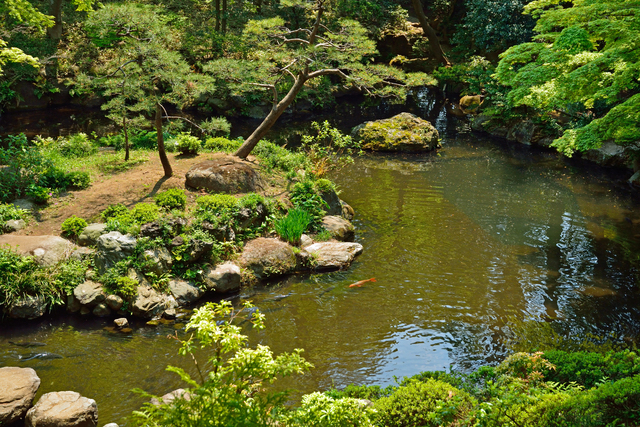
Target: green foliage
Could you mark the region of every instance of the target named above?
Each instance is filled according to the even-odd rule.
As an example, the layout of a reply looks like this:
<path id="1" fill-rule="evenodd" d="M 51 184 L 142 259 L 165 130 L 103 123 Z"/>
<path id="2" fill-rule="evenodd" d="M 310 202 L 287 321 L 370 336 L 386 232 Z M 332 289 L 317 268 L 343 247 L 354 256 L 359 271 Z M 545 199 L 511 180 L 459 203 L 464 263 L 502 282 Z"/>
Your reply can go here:
<path id="1" fill-rule="evenodd" d="M 591 404 L 595 405 L 604 418 L 603 421 L 609 425 L 616 423 L 624 423 L 624 425 L 637 425 L 640 421 L 640 374 L 636 376 L 625 378 L 615 382 L 607 382 L 590 392 L 592 399 Z"/>
<path id="2" fill-rule="evenodd" d="M 431 426 L 435 427 L 461 419 L 471 408 L 474 400 L 465 392 L 457 389 L 449 384 L 431 379 L 424 382 L 414 381 L 405 386 L 399 387 L 391 396 L 381 398 L 374 403 L 377 411 L 376 420 L 376 425 L 383 425 L 387 427 L 422 426 L 426 427 Z"/>
<path id="3" fill-rule="evenodd" d="M 22 134 L 14 136 L 10 135 L 4 138 L 5 149 L 0 147 L 0 165 L 5 165 L 9 166 L 0 171 L 0 201 L 7 202 L 26 195 L 28 188 L 36 183 L 43 174 L 53 166 L 50 160 L 44 157 L 37 147 L 29 144 L 25 135 Z"/>
<path id="4" fill-rule="evenodd" d="M 85 133 L 78 133 L 67 137 L 59 137 L 54 147 L 65 157 L 86 157 L 90 155 L 95 154 L 98 150 L 94 143 L 89 138 Z"/>
<path id="5" fill-rule="evenodd" d="M 101 217 L 104 222 L 112 218 L 116 218 L 117 216 L 124 215 L 128 214 L 129 212 L 128 208 L 124 205 L 120 203 L 110 205 L 101 213 Z"/>
<path id="6" fill-rule="evenodd" d="M 205 141 L 204 148 L 210 151 L 218 151 L 222 152 L 231 153 L 235 152 L 241 145 L 242 141 L 238 139 L 234 140 L 230 140 L 224 137 L 215 137 L 213 138 L 209 138 Z"/>
<path id="7" fill-rule="evenodd" d="M 106 280 L 104 283 L 105 290 L 111 294 L 117 295 L 121 297 L 125 300 L 129 300 L 137 295 L 137 288 L 139 284 L 137 280 L 126 276 L 118 277 L 113 280 Z"/>
<path id="8" fill-rule="evenodd" d="M 129 210 L 122 204 L 111 205 L 102 212 L 101 216 L 106 222 L 106 229 L 109 231 L 118 231 L 124 234 L 138 235 L 140 226 L 158 219 L 160 215 L 158 206 L 150 203 L 139 203 Z"/>
<path id="9" fill-rule="evenodd" d="M 327 173 L 338 170 L 354 162 L 352 155 L 361 153 L 361 149 L 360 142 L 352 140 L 351 136 L 345 135 L 338 129 L 331 126 L 326 120 L 321 124 L 314 122 L 311 124 L 314 134 L 302 136 L 302 150 L 312 164 L 312 172 L 319 177 L 325 176 Z"/>
<path id="10" fill-rule="evenodd" d="M 194 155 L 198 153 L 201 148 L 201 143 L 198 138 L 187 133 L 182 132 L 175 138 L 176 144 L 176 149 L 183 155 Z"/>
<path id="11" fill-rule="evenodd" d="M 311 223 L 312 219 L 311 215 L 307 212 L 305 210 L 296 208 L 289 211 L 287 215 L 275 222 L 275 228 L 276 232 L 281 239 L 294 245 L 298 244 L 301 236 L 307 229 Z"/>
<path id="12" fill-rule="evenodd" d="M 334 183 L 333 182 L 329 180 L 324 178 L 319 178 L 321 179 L 317 179 L 314 183 L 314 186 L 315 190 L 319 193 L 324 193 L 334 191 L 336 191 L 336 187 Z"/>
<path id="13" fill-rule="evenodd" d="M 324 209 L 327 205 L 320 195 L 316 192 L 315 187 L 313 182 L 309 180 L 305 180 L 294 185 L 290 193 L 289 198 L 295 207 L 305 211 L 310 214 L 312 219 L 311 226 L 315 229 L 319 229 L 319 225 L 326 212 Z"/>
<path id="14" fill-rule="evenodd" d="M 2 226 L 6 221 L 13 220 L 25 220 L 29 218 L 30 214 L 28 210 L 22 209 L 12 204 L 0 203 L 0 232 L 2 232 Z"/>
<path id="15" fill-rule="evenodd" d="M 155 204 L 147 203 L 138 203 L 131 209 L 130 213 L 134 221 L 140 225 L 145 224 L 151 222 L 155 220 L 159 217 L 159 208 Z"/>
<path id="16" fill-rule="evenodd" d="M 173 210 L 185 210 L 187 198 L 185 192 L 181 189 L 173 188 L 157 194 L 154 198 L 156 205 L 163 209 L 168 211 Z"/>
<path id="17" fill-rule="evenodd" d="M 37 185 L 30 185 L 26 192 L 26 196 L 32 199 L 35 203 L 43 205 L 47 204 L 53 195 L 52 189 L 44 187 Z"/>
<path id="18" fill-rule="evenodd" d="M 310 161 L 304 153 L 300 152 L 293 152 L 285 148 L 268 141 L 262 140 L 251 153 L 260 159 L 260 164 L 268 170 L 280 170 L 286 172 L 301 170 L 307 170 L 311 165 Z"/>
<path id="19" fill-rule="evenodd" d="M 471 56 L 466 62 L 455 64 L 450 67 L 441 67 L 434 71 L 434 76 L 439 81 L 449 84 L 454 87 L 459 86 L 463 87 L 461 95 L 475 95 L 480 94 L 482 90 L 486 91 L 488 96 L 494 104 L 503 100 L 507 88 L 499 84 L 493 76 L 495 70 L 495 66 L 485 58 L 480 56 Z"/>
<path id="20" fill-rule="evenodd" d="M 61 225 L 61 229 L 64 235 L 69 236 L 67 237 L 77 238 L 87 226 L 87 222 L 83 219 L 73 215 L 65 220 Z"/>
<path id="21" fill-rule="evenodd" d="M 204 211 L 215 212 L 231 211 L 236 209 L 238 205 L 238 199 L 233 196 L 225 194 L 215 194 L 198 197 L 196 200 L 197 211 L 204 212 Z"/>
<path id="22" fill-rule="evenodd" d="M 200 126 L 206 134 L 211 135 L 215 138 L 223 137 L 225 138 L 229 136 L 231 129 L 231 125 L 225 117 L 212 117 L 200 123 Z"/>
<path id="23" fill-rule="evenodd" d="M 262 345 L 253 348 L 247 347 L 247 336 L 241 333 L 242 328 L 234 323 L 245 318 L 257 329 L 264 328 L 264 315 L 257 311 L 245 311 L 254 307 L 247 302 L 243 309 L 235 310 L 228 301 L 217 303 L 208 303 L 195 311 L 186 328 L 194 333 L 186 340 L 181 342 L 180 354 L 190 356 L 196 363 L 198 377 L 194 378 L 182 368 L 168 367 L 169 371 L 177 373 L 188 386 L 189 400 L 178 398 L 171 403 L 158 406 L 147 403 L 142 411 L 134 412 L 134 424 L 149 426 L 236 426 L 240 427 L 259 426 L 271 426 L 285 410 L 284 405 L 287 400 L 288 392 L 272 391 L 264 386 L 284 376 L 303 373 L 312 366 L 301 357 L 302 350 L 297 349 L 292 353 L 284 353 L 274 357 L 269 347 Z M 205 349 L 210 356 L 206 364 L 197 362 L 196 348 Z M 208 372 L 203 372 L 200 366 L 207 366 Z"/>
<path id="24" fill-rule="evenodd" d="M 361 399 L 365 399 L 373 401 L 391 395 L 397 387 L 389 386 L 383 388 L 377 385 L 369 386 L 364 385 L 358 386 L 350 384 L 343 390 L 332 389 L 325 392 L 325 394 L 335 399 L 338 399 L 346 397 Z"/>
<path id="25" fill-rule="evenodd" d="M 374 410 L 358 399 L 347 397 L 335 399 L 325 394 L 316 392 L 302 397 L 301 406 L 291 413 L 287 414 L 283 417 L 285 425 L 293 427 L 295 426 L 304 427 L 322 427 L 326 426 L 339 427 L 373 427 L 371 420 L 374 415 Z"/>

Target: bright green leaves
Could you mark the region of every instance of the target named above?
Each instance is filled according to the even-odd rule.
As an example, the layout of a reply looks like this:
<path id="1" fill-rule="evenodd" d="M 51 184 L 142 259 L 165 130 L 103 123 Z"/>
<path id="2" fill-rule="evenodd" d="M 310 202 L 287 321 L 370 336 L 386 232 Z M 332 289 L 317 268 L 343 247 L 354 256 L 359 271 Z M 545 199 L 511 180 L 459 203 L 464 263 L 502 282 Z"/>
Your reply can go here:
<path id="1" fill-rule="evenodd" d="M 15 47 L 9 48 L 4 40 L 0 39 L 0 76 L 2 75 L 3 69 L 3 65 L 10 63 L 25 63 L 37 68 L 39 64 L 36 58 L 26 54 L 21 50 Z"/>
<path id="2" fill-rule="evenodd" d="M 594 46 L 590 40 L 590 36 L 588 32 L 582 28 L 573 26 L 564 29 L 555 41 L 553 45 L 554 49 L 559 50 L 566 50 L 568 53 L 573 54 L 579 53 L 585 51 L 589 51 L 593 50 Z"/>

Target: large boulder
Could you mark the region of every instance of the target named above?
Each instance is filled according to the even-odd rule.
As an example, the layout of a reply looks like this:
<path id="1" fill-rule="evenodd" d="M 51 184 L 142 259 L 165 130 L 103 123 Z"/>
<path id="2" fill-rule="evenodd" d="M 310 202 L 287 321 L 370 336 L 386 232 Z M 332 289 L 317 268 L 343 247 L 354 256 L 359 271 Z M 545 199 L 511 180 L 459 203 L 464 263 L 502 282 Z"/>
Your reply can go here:
<path id="1" fill-rule="evenodd" d="M 136 316 L 144 318 L 152 318 L 161 315 L 166 308 L 171 308 L 172 304 L 168 297 L 158 292 L 150 286 L 144 285 L 139 285 L 137 288 L 137 293 L 135 298 L 132 303 L 131 308 L 132 313 Z"/>
<path id="2" fill-rule="evenodd" d="M 322 218 L 322 226 L 331 233 L 332 237 L 337 240 L 342 241 L 353 241 L 355 236 L 355 229 L 351 222 L 340 216 L 336 216 L 328 215 Z"/>
<path id="3" fill-rule="evenodd" d="M 82 246 L 92 246 L 96 245 L 98 239 L 101 235 L 105 233 L 106 229 L 106 224 L 102 223 L 92 223 L 87 226 L 78 237 L 78 244 Z"/>
<path id="4" fill-rule="evenodd" d="M 240 193 L 255 192 L 260 186 L 260 177 L 252 163 L 230 155 L 219 155 L 210 160 L 204 161 L 193 166 L 186 174 L 186 186 L 198 189 L 205 189 L 211 192 L 226 193 Z"/>
<path id="5" fill-rule="evenodd" d="M 41 396 L 36 405 L 29 410 L 26 416 L 25 423 L 25 427 L 93 427 L 97 426 L 98 418 L 97 406 L 95 400 L 83 397 L 79 393 L 71 391 L 50 392 Z"/>
<path id="6" fill-rule="evenodd" d="M 95 258 L 95 264 L 100 275 L 105 273 L 107 269 L 111 268 L 118 262 L 133 254 L 136 244 L 136 239 L 129 235 L 123 235 L 115 230 L 99 237 L 96 242 L 98 251 Z"/>
<path id="7" fill-rule="evenodd" d="M 326 204 L 325 208 L 327 212 L 327 215 L 342 215 L 343 210 L 341 201 L 335 189 L 330 188 L 326 188 L 318 192 L 320 196 Z"/>
<path id="8" fill-rule="evenodd" d="M 184 280 L 178 279 L 170 280 L 168 285 L 171 293 L 179 305 L 184 305 L 192 303 L 196 301 L 203 296 L 203 292 L 199 288 L 192 283 Z"/>
<path id="9" fill-rule="evenodd" d="M 363 248 L 361 244 L 346 242 L 318 242 L 307 247 L 299 254 L 306 261 L 305 263 L 317 270 L 323 270 L 342 269 L 348 267 L 356 256 L 362 252 Z"/>
<path id="10" fill-rule="evenodd" d="M 361 141 L 363 148 L 375 151 L 410 152 L 417 151 L 430 151 L 438 147 L 439 134 L 435 127 L 428 122 L 410 113 L 401 113 L 391 118 L 374 121 L 366 122 L 354 128 L 352 133 L 355 138 Z"/>
<path id="11" fill-rule="evenodd" d="M 46 302 L 44 298 L 40 296 L 25 295 L 19 298 L 15 301 L 5 308 L 6 313 L 10 318 L 19 319 L 25 319 L 30 320 L 38 318 L 44 315 L 46 307 Z"/>
<path id="12" fill-rule="evenodd" d="M 230 262 L 227 262 L 215 267 L 210 267 L 205 268 L 202 274 L 202 280 L 206 285 L 208 289 L 218 292 L 228 292 L 238 290 L 241 286 L 241 279 L 242 277 L 240 268 L 236 265 Z"/>
<path id="13" fill-rule="evenodd" d="M 3 230 L 6 233 L 11 233 L 16 232 L 26 227 L 26 223 L 24 220 L 20 219 L 18 220 L 9 220 L 4 223 Z"/>
<path id="14" fill-rule="evenodd" d="M 33 368 L 4 367 L 0 369 L 0 426 L 9 425 L 23 418 L 30 407 L 38 389 L 41 381 Z"/>
<path id="15" fill-rule="evenodd" d="M 17 253 L 24 256 L 33 256 L 40 265 L 47 266 L 54 265 L 67 258 L 78 246 L 65 239 L 58 236 L 47 235 L 39 236 L 26 236 L 20 235 L 8 234 L 6 235 L 0 235 L 0 247 L 8 245 Z"/>
<path id="16" fill-rule="evenodd" d="M 171 253 L 164 247 L 145 250 L 138 258 L 138 260 L 141 264 L 144 271 L 148 273 L 152 273 L 158 276 L 160 276 L 168 271 L 172 265 L 172 261 Z"/>
<path id="17" fill-rule="evenodd" d="M 264 279 L 269 277 L 281 275 L 289 273 L 295 270 L 297 265 L 296 256 L 292 247 L 288 244 L 280 240 L 273 238 L 258 238 L 247 243 L 239 260 L 240 266 L 249 270 L 259 279 Z"/>
<path id="18" fill-rule="evenodd" d="M 75 288 L 73 293 L 74 297 L 78 300 L 80 304 L 91 308 L 105 301 L 107 296 L 103 289 L 102 284 L 88 280 L 83 283 L 79 285 Z"/>

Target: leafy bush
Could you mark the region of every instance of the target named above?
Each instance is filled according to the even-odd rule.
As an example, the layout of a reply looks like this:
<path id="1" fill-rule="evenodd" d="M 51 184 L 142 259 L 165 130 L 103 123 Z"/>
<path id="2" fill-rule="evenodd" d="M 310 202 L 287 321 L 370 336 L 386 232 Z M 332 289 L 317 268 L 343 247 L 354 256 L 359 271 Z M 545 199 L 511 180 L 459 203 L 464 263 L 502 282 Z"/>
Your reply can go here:
<path id="1" fill-rule="evenodd" d="M 27 219 L 30 215 L 28 210 L 22 209 L 12 204 L 6 204 L 0 203 L 0 233 L 1 231 L 1 225 L 10 220 L 14 220 Z"/>
<path id="2" fill-rule="evenodd" d="M 201 148 L 201 142 L 197 137 L 193 136 L 188 133 L 180 133 L 176 138 L 176 148 L 180 153 L 184 155 L 191 154 L 197 154 Z"/>
<path id="3" fill-rule="evenodd" d="M 252 153 L 260 159 L 260 163 L 268 170 L 277 169 L 286 172 L 300 170 L 310 170 L 311 164 L 305 153 L 299 152 L 292 152 L 267 140 L 263 140 L 253 149 Z"/>
<path id="4" fill-rule="evenodd" d="M 589 392 L 591 399 L 591 404 L 596 406 L 603 417 L 604 424 L 609 425 L 639 425 L 640 421 L 640 374 L 636 376 L 625 378 L 615 382 L 608 382 Z"/>
<path id="5" fill-rule="evenodd" d="M 228 211 L 236 209 L 238 206 L 238 199 L 233 196 L 225 194 L 215 194 L 198 197 L 196 201 L 197 211 L 204 212 L 204 211 L 215 212 Z"/>
<path id="6" fill-rule="evenodd" d="M 436 427 L 444 424 L 448 424 L 460 419 L 473 407 L 473 399 L 466 393 L 446 383 L 430 379 L 425 382 L 414 381 L 405 386 L 399 388 L 388 397 L 383 397 L 376 401 L 374 406 L 377 411 L 376 424 L 388 427 L 422 426 L 427 427 L 431 426 Z"/>
<path id="7" fill-rule="evenodd" d="M 374 413 L 373 409 L 368 407 L 360 400 L 348 397 L 336 399 L 321 393 L 316 392 L 302 397 L 301 406 L 291 413 L 284 416 L 284 421 L 287 426 L 314 427 L 323 427 L 327 426 L 338 427 L 374 427 L 371 418 Z"/>
<path id="8" fill-rule="evenodd" d="M 130 214 L 134 221 L 140 225 L 145 224 L 151 222 L 155 220 L 159 217 L 159 208 L 155 204 L 147 203 L 138 203 L 131 209 Z"/>
<path id="9" fill-rule="evenodd" d="M 67 189 L 80 190 L 88 188 L 91 184 L 91 180 L 90 176 L 87 172 L 81 171 L 74 171 L 67 174 L 68 185 L 66 187 Z"/>
<path id="10" fill-rule="evenodd" d="M 205 141 L 204 148 L 210 151 L 219 151 L 228 153 L 232 153 L 236 151 L 241 145 L 242 141 L 238 139 L 234 140 L 230 140 L 224 137 L 216 137 L 214 138 L 209 138 Z"/>
<path id="11" fill-rule="evenodd" d="M 275 222 L 275 230 L 280 238 L 294 245 L 299 243 L 301 235 L 306 231 L 312 220 L 312 218 L 310 214 L 304 210 L 295 208 L 289 211 L 287 215 Z"/>
<path id="12" fill-rule="evenodd" d="M 213 117 L 201 122 L 200 125 L 204 131 L 206 133 L 215 137 L 228 137 L 230 133 L 231 129 L 231 125 L 225 117 Z"/>
<path id="13" fill-rule="evenodd" d="M 145 203 L 139 203 L 133 207 L 130 211 L 122 204 L 111 205 L 100 214 L 106 222 L 106 229 L 109 231 L 119 231 L 120 233 L 127 234 L 138 235 L 141 225 L 154 221 L 159 218 L 159 208 L 155 204 Z"/>
<path id="14" fill-rule="evenodd" d="M 63 234 L 70 237 L 77 238 L 87 226 L 87 222 L 83 219 L 73 215 L 65 220 L 62 224 L 61 227 Z"/>
<path id="15" fill-rule="evenodd" d="M 129 130 L 129 137 L 131 148 L 136 149 L 157 149 L 157 133 L 154 131 L 147 131 L 139 129 L 133 129 Z M 164 139 L 170 139 L 169 137 Z"/>
<path id="16" fill-rule="evenodd" d="M 57 150 L 65 157 L 73 158 L 84 157 L 94 154 L 98 151 L 97 147 L 90 141 L 88 136 L 84 133 L 78 133 L 65 138 L 63 137 L 58 139 L 56 146 Z"/>
<path id="17" fill-rule="evenodd" d="M 109 219 L 114 218 L 121 215 L 125 215 L 129 213 L 128 209 L 124 204 L 119 203 L 117 204 L 113 204 L 108 206 L 101 214 L 101 218 L 105 221 Z"/>
<path id="18" fill-rule="evenodd" d="M 326 212 L 323 208 L 328 207 L 326 202 L 322 198 L 315 190 L 313 181 L 306 180 L 295 184 L 292 189 L 289 198 L 295 207 L 304 210 L 310 214 L 312 218 L 312 225 L 315 229 L 319 229 L 319 225 Z"/>
<path id="19" fill-rule="evenodd" d="M 139 284 L 137 280 L 124 276 L 116 277 L 114 281 L 108 280 L 104 284 L 105 290 L 111 294 L 117 295 L 121 297 L 125 300 L 129 300 L 137 295 L 137 288 Z"/>
<path id="20" fill-rule="evenodd" d="M 35 203 L 40 204 L 47 204 L 50 199 L 54 194 L 50 188 L 42 187 L 38 185 L 32 185 L 26 190 L 26 195 L 32 199 Z"/>
<path id="21" fill-rule="evenodd" d="M 39 181 L 40 176 L 53 166 L 52 162 L 48 159 L 34 146 L 29 144 L 25 135 L 21 134 L 14 136 L 10 135 L 3 138 L 6 148 L 0 148 L 0 165 L 5 165 L 9 166 L 0 171 L 0 201 L 7 202 L 26 195 L 28 188 Z"/>
<path id="22" fill-rule="evenodd" d="M 186 201 L 187 199 L 184 190 L 173 188 L 156 195 L 154 198 L 156 205 L 166 210 L 184 210 L 186 206 Z"/>
<path id="23" fill-rule="evenodd" d="M 360 399 L 366 399 L 374 401 L 383 397 L 390 396 L 397 387 L 391 386 L 391 385 L 384 388 L 376 385 L 371 386 L 363 385 L 359 386 L 350 384 L 343 390 L 332 389 L 324 393 L 335 399 L 346 397 L 350 397 Z"/>
<path id="24" fill-rule="evenodd" d="M 315 181 L 314 186 L 315 190 L 319 193 L 334 191 L 336 190 L 335 184 L 329 180 L 324 178 L 322 178 Z"/>
<path id="25" fill-rule="evenodd" d="M 73 190 L 80 190 L 88 188 L 90 186 L 91 180 L 90 176 L 87 172 L 81 171 L 67 172 L 57 167 L 51 167 L 39 178 L 38 183 L 39 186 L 55 189 L 64 190 L 70 189 Z"/>
<path id="26" fill-rule="evenodd" d="M 354 162 L 353 155 L 361 152 L 361 146 L 360 142 L 353 140 L 351 136 L 345 135 L 338 129 L 331 126 L 327 120 L 322 123 L 312 122 L 311 126 L 314 132 L 309 135 L 303 135 L 302 140 L 302 149 L 313 166 L 312 170 L 315 175 L 319 177 L 326 175 L 329 172 L 340 169 Z"/>

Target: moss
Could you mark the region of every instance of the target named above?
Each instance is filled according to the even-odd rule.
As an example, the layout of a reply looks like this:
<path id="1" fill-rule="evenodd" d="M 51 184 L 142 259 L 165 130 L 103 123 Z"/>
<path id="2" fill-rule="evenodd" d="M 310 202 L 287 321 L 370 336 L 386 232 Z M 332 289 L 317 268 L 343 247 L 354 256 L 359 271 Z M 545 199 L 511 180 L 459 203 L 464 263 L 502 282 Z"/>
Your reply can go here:
<path id="1" fill-rule="evenodd" d="M 354 129 L 354 133 L 356 137 L 363 141 L 363 148 L 376 151 L 416 151 L 431 150 L 437 147 L 439 135 L 437 130 L 427 121 L 419 118 L 409 113 L 402 113 L 391 118 L 363 124 Z"/>

